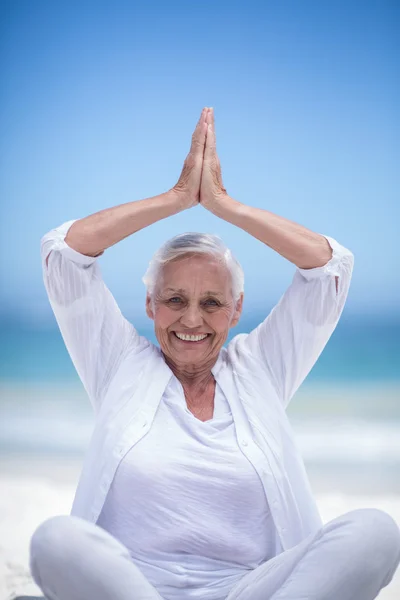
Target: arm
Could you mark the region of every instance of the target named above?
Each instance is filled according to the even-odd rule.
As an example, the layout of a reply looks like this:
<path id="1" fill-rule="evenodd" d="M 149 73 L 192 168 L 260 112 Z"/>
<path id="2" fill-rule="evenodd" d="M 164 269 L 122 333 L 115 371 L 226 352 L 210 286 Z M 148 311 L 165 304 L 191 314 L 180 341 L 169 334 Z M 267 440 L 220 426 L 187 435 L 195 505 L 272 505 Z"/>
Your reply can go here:
<path id="1" fill-rule="evenodd" d="M 139 352 L 144 342 L 131 323 L 124 318 L 112 294 L 103 280 L 97 257 L 120 236 L 127 237 L 126 222 L 135 231 L 170 214 L 174 214 L 180 210 L 181 198 L 174 193 L 168 193 L 161 196 L 131 203 L 106 210 L 81 220 L 70 221 L 48 232 L 41 240 L 42 265 L 45 289 L 68 352 L 95 410 L 100 407 L 112 379 L 128 353 Z"/>
<path id="2" fill-rule="evenodd" d="M 200 201 L 202 205 L 215 215 L 243 229 L 293 263 L 299 268 L 309 269 L 325 265 L 332 257 L 332 250 L 325 236 L 313 232 L 303 226 L 265 210 L 247 206 L 231 198 L 227 193 L 222 181 L 221 167 L 216 149 L 215 127 L 213 109 L 209 110 L 206 119 L 208 126 L 200 193 Z"/>
<path id="3" fill-rule="evenodd" d="M 68 245 L 80 253 L 90 256 L 99 256 L 108 248 L 136 232 L 160 220 L 175 214 L 198 204 L 200 197 L 200 185 L 206 133 L 206 123 L 207 109 L 204 108 L 193 134 L 191 146 L 189 153 L 185 160 L 182 172 L 176 185 L 169 191 L 163 194 L 143 200 L 131 202 L 108 209 L 103 210 L 73 223 L 65 240 Z"/>
<path id="4" fill-rule="evenodd" d="M 218 204 L 215 214 L 240 227 L 295 264 L 297 268 L 290 286 L 264 322 L 245 338 L 242 343 L 242 349 L 258 357 L 268 372 L 282 403 L 287 407 L 291 399 L 314 365 L 335 329 L 343 310 L 348 293 L 353 269 L 354 259 L 353 254 L 331 237 L 316 234 L 299 225 L 263 210 L 245 206 L 227 197 Z"/>
<path id="5" fill-rule="evenodd" d="M 294 222 L 265 210 L 247 206 L 226 195 L 220 198 L 218 202 L 210 208 L 215 215 L 243 229 L 290 261 L 300 269 L 311 269 L 323 266 L 333 257 L 332 249 L 326 237 L 310 230 Z"/>
<path id="6" fill-rule="evenodd" d="M 178 182 L 170 191 L 155 197 L 128 203 L 104 210 L 82 219 L 68 222 L 48 232 L 41 240 L 41 251 L 44 282 L 48 297 L 70 356 L 95 409 L 101 405 L 110 383 L 122 362 L 129 353 L 137 353 L 147 342 L 139 336 L 134 328 L 122 315 L 111 293 L 103 281 L 97 258 L 108 248 L 135 232 L 153 223 L 183 210 L 198 203 L 205 137 L 205 111 L 203 111 L 192 138 L 192 145 Z"/>
<path id="7" fill-rule="evenodd" d="M 297 268 L 291 285 L 265 320 L 247 336 L 241 337 L 238 349 L 253 354 L 267 370 L 282 403 L 286 407 L 318 358 L 334 330 L 342 313 L 349 289 L 354 263 L 353 254 L 332 238 L 315 233 L 298 224 L 264 210 L 243 205 L 230 197 L 223 186 L 215 145 L 215 138 L 213 134 L 213 118 L 209 118 L 210 126 L 208 130 L 201 188 L 201 203 L 214 214 L 243 229 L 292 262 Z"/>
<path id="8" fill-rule="evenodd" d="M 349 290 L 354 262 L 353 254 L 331 237 L 325 236 L 330 245 L 333 257 L 323 266 L 307 269 L 297 268 L 290 285 L 266 319 L 254 330 L 242 338 L 239 347 L 245 352 L 249 352 L 256 357 L 267 371 L 282 404 L 286 408 L 294 395 L 318 359 L 336 327 L 342 313 Z"/>
<path id="9" fill-rule="evenodd" d="M 90 257 L 96 257 L 102 254 L 105 250 L 134 233 L 160 220 L 175 214 L 187 208 L 183 196 L 173 190 L 151 198 L 131 202 L 100 211 L 92 215 L 73 222 L 66 236 L 65 241 L 70 247 L 80 253 Z"/>

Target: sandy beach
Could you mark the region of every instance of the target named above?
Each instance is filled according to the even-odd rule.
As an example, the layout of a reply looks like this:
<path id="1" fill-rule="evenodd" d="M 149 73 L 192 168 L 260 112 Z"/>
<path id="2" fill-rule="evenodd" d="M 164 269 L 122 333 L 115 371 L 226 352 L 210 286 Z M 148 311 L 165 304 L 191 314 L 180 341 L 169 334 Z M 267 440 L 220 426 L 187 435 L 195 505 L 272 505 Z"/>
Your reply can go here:
<path id="1" fill-rule="evenodd" d="M 54 515 L 69 513 L 80 469 L 80 460 L 33 460 L 23 456 L 19 458 L 0 461 L 0 600 L 11 600 L 14 596 L 23 594 L 40 595 L 40 591 L 30 577 L 28 565 L 29 539 L 36 527 L 44 520 Z M 391 515 L 400 526 L 400 496 L 396 494 L 377 494 L 372 490 L 367 494 L 364 489 L 362 494 L 348 493 L 341 491 L 329 492 L 314 479 L 312 482 L 324 524 L 339 515 L 357 508 L 375 507 L 385 511 Z M 379 595 L 380 600 L 398 600 L 400 596 L 400 570 L 398 570 L 393 580 Z"/>

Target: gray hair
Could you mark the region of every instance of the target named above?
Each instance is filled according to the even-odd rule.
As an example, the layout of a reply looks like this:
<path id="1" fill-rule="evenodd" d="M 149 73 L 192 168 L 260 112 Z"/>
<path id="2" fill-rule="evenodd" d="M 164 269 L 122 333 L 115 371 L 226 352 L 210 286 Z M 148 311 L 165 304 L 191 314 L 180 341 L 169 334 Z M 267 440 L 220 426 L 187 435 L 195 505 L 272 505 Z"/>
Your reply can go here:
<path id="1" fill-rule="evenodd" d="M 240 295 L 244 290 L 244 275 L 243 270 L 240 264 L 219 237 L 212 234 L 193 232 L 187 232 L 173 237 L 164 243 L 156 252 L 153 256 L 146 272 L 142 279 L 150 296 L 152 296 L 161 270 L 165 264 L 185 255 L 198 254 L 208 254 L 220 260 L 228 269 L 231 275 L 232 283 L 232 294 L 235 302 L 239 299 Z"/>

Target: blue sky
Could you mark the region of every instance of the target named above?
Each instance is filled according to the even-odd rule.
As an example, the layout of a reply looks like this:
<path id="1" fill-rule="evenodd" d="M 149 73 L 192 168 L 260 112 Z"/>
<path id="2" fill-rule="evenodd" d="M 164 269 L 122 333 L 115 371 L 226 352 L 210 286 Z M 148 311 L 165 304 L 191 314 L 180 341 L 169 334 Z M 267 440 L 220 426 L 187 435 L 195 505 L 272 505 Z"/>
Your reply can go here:
<path id="1" fill-rule="evenodd" d="M 396 169 L 399 158 L 398 2 L 361 2 L 182 2 L 62 2 L 15 0 L 1 3 L 0 182 L 0 318 L 45 324 L 54 320 L 43 287 L 39 251 L 40 237 L 50 229 L 70 219 L 79 218 L 114 205 L 159 194 L 173 186 L 179 176 L 200 111 L 206 105 L 215 107 L 218 147 L 225 185 L 231 196 L 247 204 L 264 208 L 331 236 L 355 252 L 355 271 L 346 309 L 351 314 L 399 314 L 400 298 L 398 276 L 399 179 Z M 100 260 L 105 279 L 125 314 L 135 320 L 144 317 L 144 287 L 140 279 L 153 252 L 168 238 L 182 231 L 207 231 L 219 234 L 234 252 L 245 269 L 246 312 L 270 311 L 292 279 L 294 266 L 243 231 L 196 207 L 135 234 L 107 251 Z"/>

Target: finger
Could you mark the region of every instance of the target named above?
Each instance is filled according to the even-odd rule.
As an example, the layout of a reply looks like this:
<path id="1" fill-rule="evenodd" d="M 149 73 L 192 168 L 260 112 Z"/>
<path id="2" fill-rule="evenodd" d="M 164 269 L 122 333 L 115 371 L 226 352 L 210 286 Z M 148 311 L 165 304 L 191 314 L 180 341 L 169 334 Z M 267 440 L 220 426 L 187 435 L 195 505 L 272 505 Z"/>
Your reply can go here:
<path id="1" fill-rule="evenodd" d="M 204 153 L 204 160 L 206 161 L 211 159 L 215 157 L 216 151 L 216 145 L 214 131 L 211 123 L 207 123 L 207 134 Z"/>
<path id="2" fill-rule="evenodd" d="M 205 122 L 207 114 L 207 107 L 204 107 L 202 111 L 199 119 L 197 123 L 194 131 L 192 135 L 192 143 L 195 138 L 199 136 L 202 129 L 202 124 Z"/>
<path id="3" fill-rule="evenodd" d="M 210 114 L 211 118 L 211 122 L 214 129 L 215 131 L 215 115 L 214 110 L 213 108 L 209 108 L 208 110 Z"/>
<path id="4" fill-rule="evenodd" d="M 207 113 L 206 120 L 207 124 L 210 124 L 212 128 L 214 136 L 214 143 L 216 147 L 216 140 L 215 125 L 214 112 L 213 108 L 209 108 Z"/>
<path id="5" fill-rule="evenodd" d="M 207 124 L 204 120 L 201 124 L 200 130 L 199 132 L 197 150 L 198 154 L 202 157 L 203 157 L 207 134 Z"/>
<path id="6" fill-rule="evenodd" d="M 194 132 L 192 136 L 192 140 L 190 152 L 194 154 L 199 154 L 203 155 L 206 136 L 207 128 L 206 122 L 207 112 L 207 107 L 205 107 L 202 112 Z"/>
<path id="7" fill-rule="evenodd" d="M 210 109 L 211 113 L 211 122 L 214 136 L 215 146 L 216 144 L 216 137 L 215 120 L 215 116 L 214 109 L 212 108 Z"/>
<path id="8" fill-rule="evenodd" d="M 206 117 L 208 108 L 206 107 L 204 107 L 200 115 L 200 117 L 197 125 L 201 125 L 202 122 L 204 122 Z"/>
<path id="9" fill-rule="evenodd" d="M 205 107 L 202 112 L 196 128 L 197 130 L 197 128 L 201 130 L 202 129 L 202 125 L 206 122 L 207 117 L 208 109 L 209 108 Z"/>
<path id="10" fill-rule="evenodd" d="M 198 121 L 195 129 L 192 135 L 192 148 L 190 149 L 193 149 L 193 141 L 199 136 L 202 129 L 202 125 L 205 121 L 207 113 L 207 107 L 203 108 L 202 112 Z"/>
<path id="11" fill-rule="evenodd" d="M 201 131 L 207 131 L 207 119 L 208 109 L 206 106 L 203 110 L 200 120 L 200 127 Z"/>
<path id="12" fill-rule="evenodd" d="M 208 108 L 207 111 L 207 119 L 209 123 L 211 123 L 215 132 L 215 116 L 214 109 L 212 108 Z"/>

